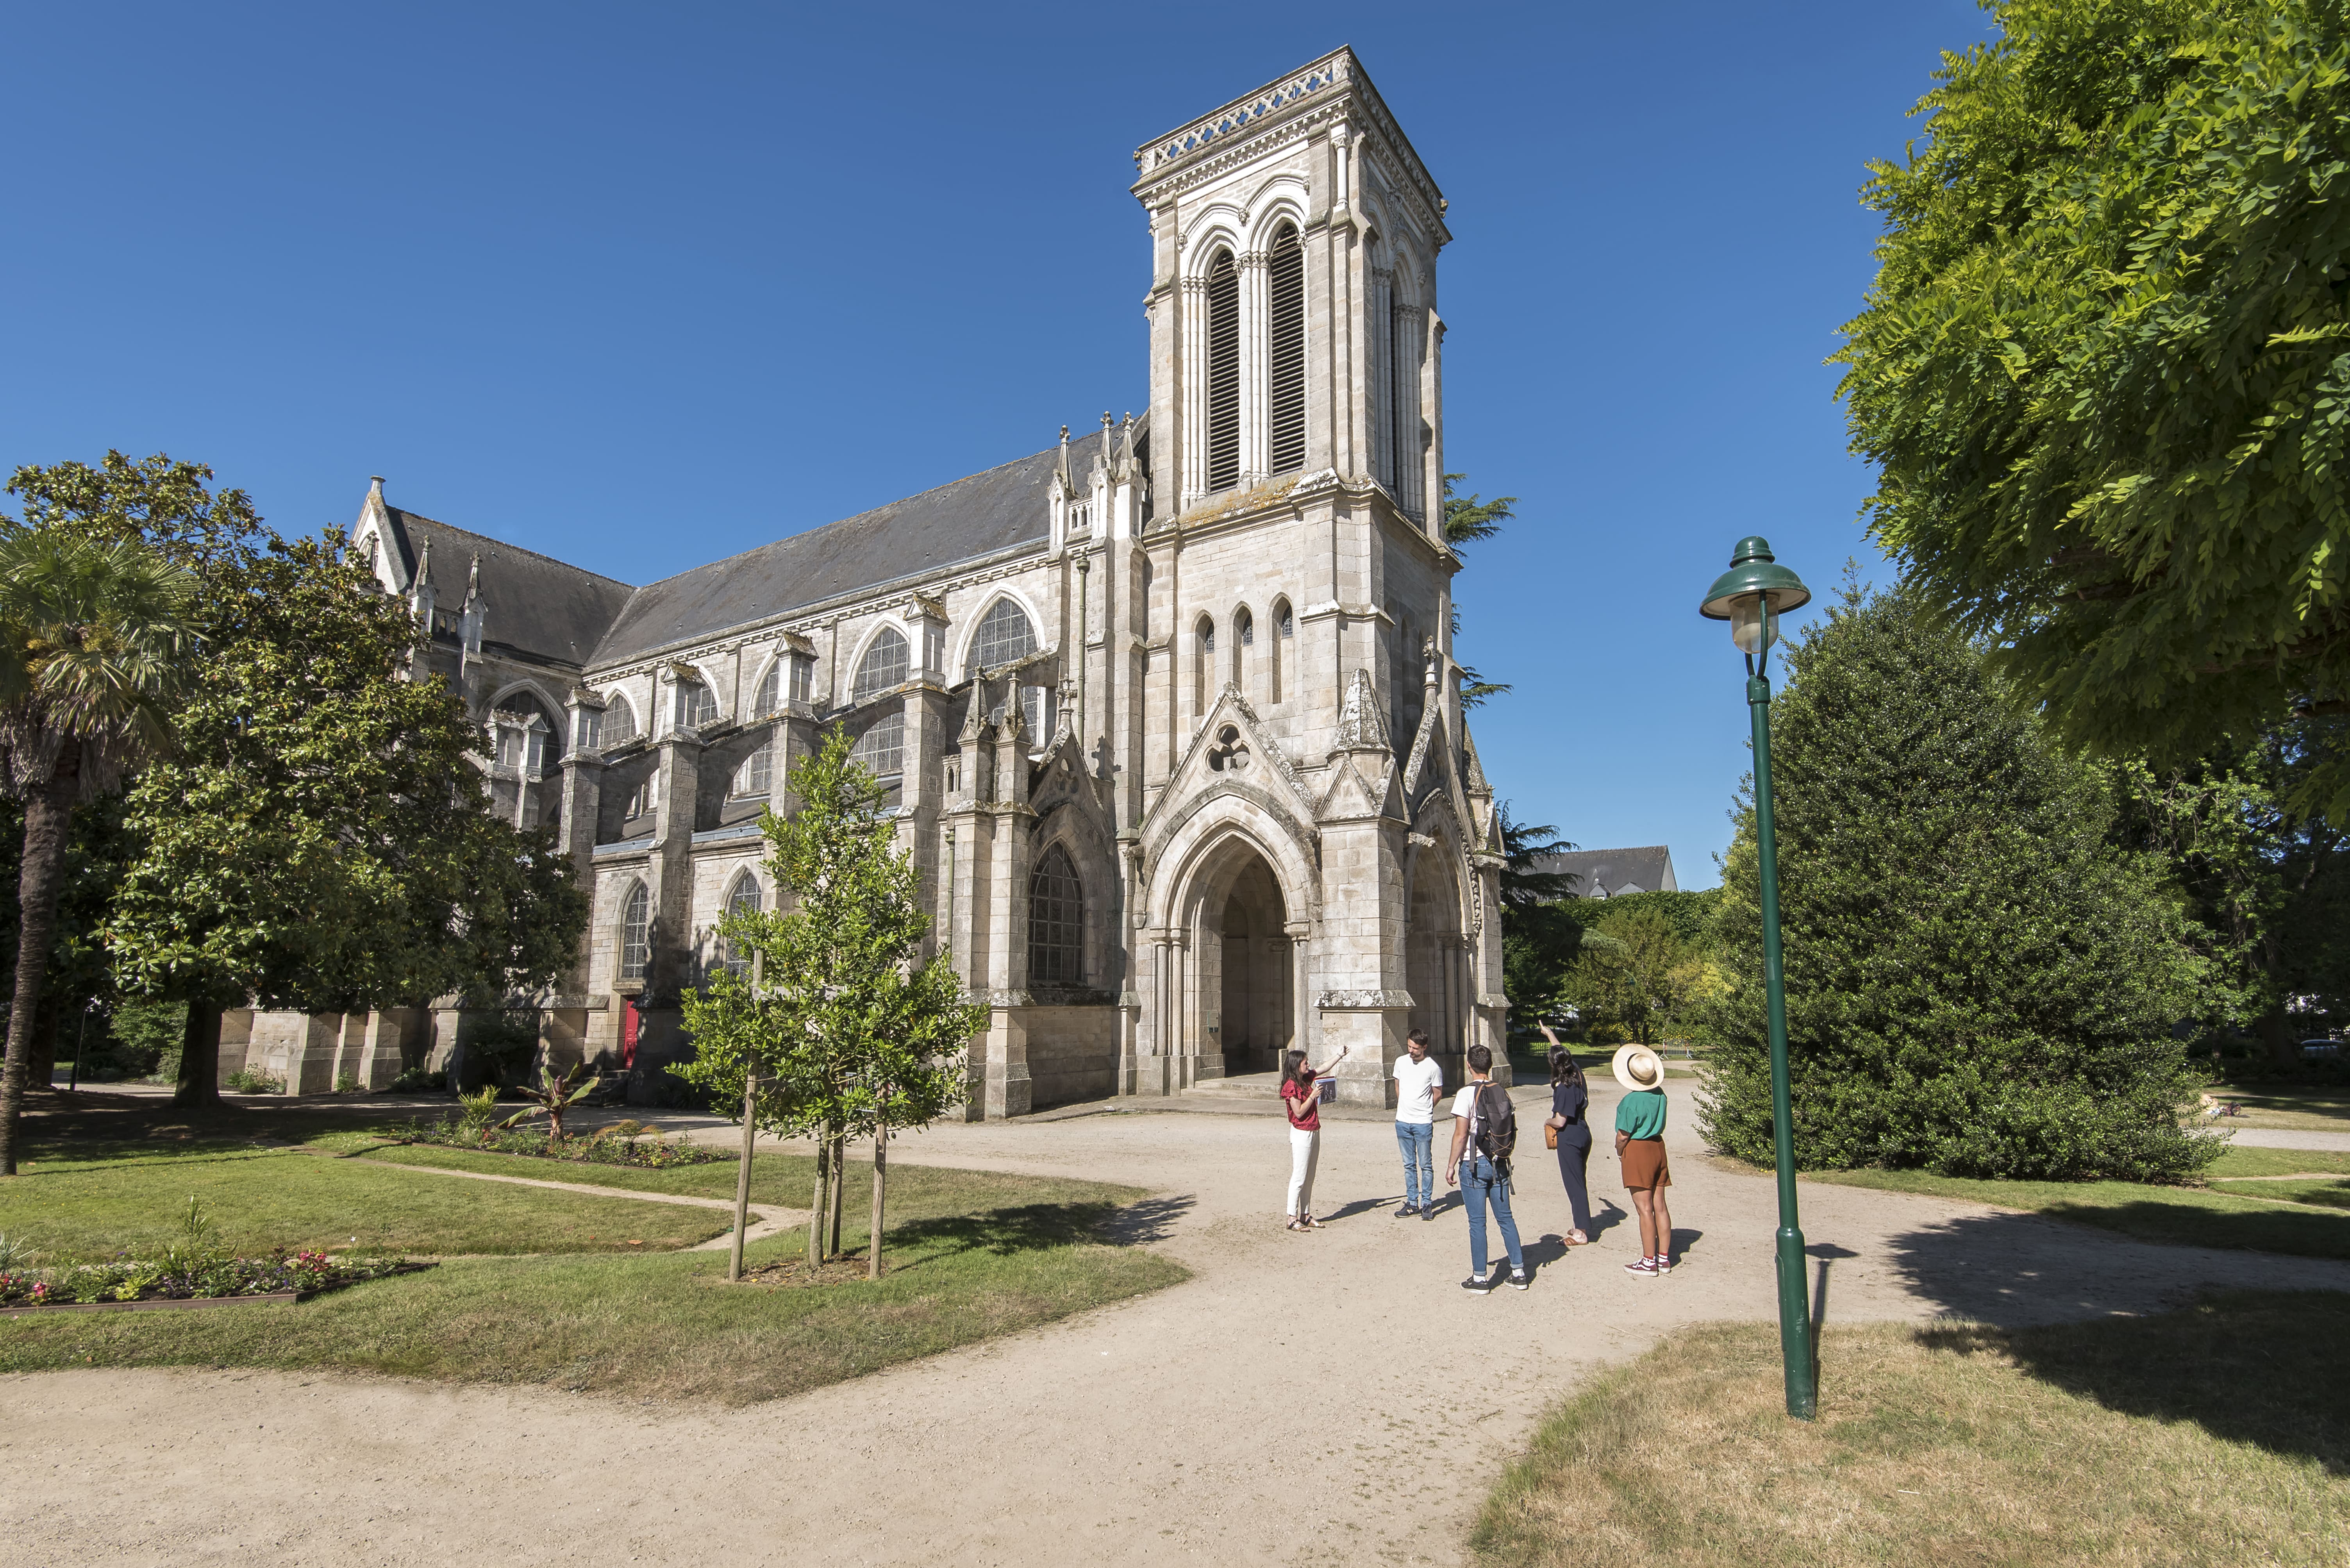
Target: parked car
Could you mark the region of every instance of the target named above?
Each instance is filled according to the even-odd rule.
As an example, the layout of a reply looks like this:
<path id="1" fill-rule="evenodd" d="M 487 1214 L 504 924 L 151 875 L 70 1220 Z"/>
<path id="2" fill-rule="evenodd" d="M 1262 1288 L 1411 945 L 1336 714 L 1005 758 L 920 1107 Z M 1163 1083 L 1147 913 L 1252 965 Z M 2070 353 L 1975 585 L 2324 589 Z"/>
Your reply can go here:
<path id="1" fill-rule="evenodd" d="M 2320 1038 L 2303 1041 L 2300 1052 L 2305 1059 L 2336 1059 L 2341 1055 L 2342 1043 L 2334 1039 Z"/>

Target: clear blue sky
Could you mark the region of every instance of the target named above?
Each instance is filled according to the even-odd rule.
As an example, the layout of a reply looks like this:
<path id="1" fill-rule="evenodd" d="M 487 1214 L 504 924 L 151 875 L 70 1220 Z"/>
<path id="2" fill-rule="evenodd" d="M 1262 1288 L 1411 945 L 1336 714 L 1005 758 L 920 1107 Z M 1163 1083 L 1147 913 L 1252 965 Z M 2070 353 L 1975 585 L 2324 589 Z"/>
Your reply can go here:
<path id="1" fill-rule="evenodd" d="M 1973 0 L 1795 5 L 1351 6 L 1133 6 L 55 5 L 15 9 L 5 73 L 11 183 L 0 258 L 0 466 L 158 451 L 209 462 L 288 533 L 353 520 L 372 472 L 398 504 L 641 583 L 1045 447 L 1060 427 L 1144 407 L 1146 229 L 1127 190 L 1133 146 L 1341 43 L 1352 43 L 1449 198 L 1455 242 L 1440 259 L 1449 462 L 1482 493 L 1519 495 L 1519 520 L 1462 575 L 1463 659 L 1516 686 L 1478 719 L 1487 769 L 1518 812 L 1589 846 L 1669 843 L 1685 886 L 1711 886 L 1746 753 L 1742 679 L 1726 635 L 1693 609 L 1737 536 L 1760 531 L 1824 593 L 1851 556 L 1883 575 L 1855 516 L 1867 476 L 1846 454 L 1827 356 L 1868 280 L 1874 221 L 1854 199 L 1867 158 L 1898 154 L 1938 54 L 1985 36 Z"/>

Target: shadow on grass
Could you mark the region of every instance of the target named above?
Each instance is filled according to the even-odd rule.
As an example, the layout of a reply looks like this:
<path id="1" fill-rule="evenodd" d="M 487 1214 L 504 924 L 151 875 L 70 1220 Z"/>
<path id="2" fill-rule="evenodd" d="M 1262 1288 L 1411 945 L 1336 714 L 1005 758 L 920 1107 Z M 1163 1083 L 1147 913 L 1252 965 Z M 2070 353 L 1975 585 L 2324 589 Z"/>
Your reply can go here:
<path id="1" fill-rule="evenodd" d="M 2011 1329 L 1968 1324 L 1921 1331 L 1924 1344 L 1960 1355 L 2004 1354 L 2032 1376 L 2120 1413 L 2169 1422 L 2190 1421 L 2217 1438 L 2257 1446 L 2277 1455 L 2312 1459 L 2335 1478 L 2350 1473 L 2350 1341 L 2340 1333 L 2350 1301 L 2334 1293 L 2209 1293 L 2190 1308 L 2153 1316 Z"/>
<path id="2" fill-rule="evenodd" d="M 1120 1207 L 1106 1202 L 1026 1204 L 978 1212 L 906 1221 L 888 1227 L 889 1245 L 904 1260 L 898 1272 L 911 1272 L 979 1251 L 1000 1257 L 1104 1241 L 1118 1219 Z M 1141 1224 L 1146 1231 L 1153 1222 L 1147 1218 Z"/>
<path id="3" fill-rule="evenodd" d="M 2131 1316 L 2147 1310 L 2168 1289 L 2180 1297 L 2196 1289 L 2217 1288 L 2246 1276 L 2237 1259 L 2199 1258 L 2175 1244 L 2203 1241 L 2204 1234 L 2185 1231 L 2179 1210 L 2150 1202 L 2111 1209 L 2084 1209 L 2079 1214 L 1986 1213 L 1956 1215 L 1898 1234 L 1887 1245 L 1887 1259 L 1908 1289 L 1943 1314 L 2012 1328 L 2079 1320 Z M 2278 1223 L 2326 1225 L 2337 1237 L 2345 1221 L 2324 1214 L 2263 1213 L 2210 1216 L 2208 1230 L 2220 1246 L 2259 1246 Z M 2259 1276 L 2282 1287 L 2350 1288 L 2350 1267 L 2336 1260 L 2275 1257 L 2258 1260 Z M 2174 1246 L 2134 1257 L 2087 1242 L 2075 1223 L 2048 1223 L 2050 1218 L 2084 1221 Z"/>

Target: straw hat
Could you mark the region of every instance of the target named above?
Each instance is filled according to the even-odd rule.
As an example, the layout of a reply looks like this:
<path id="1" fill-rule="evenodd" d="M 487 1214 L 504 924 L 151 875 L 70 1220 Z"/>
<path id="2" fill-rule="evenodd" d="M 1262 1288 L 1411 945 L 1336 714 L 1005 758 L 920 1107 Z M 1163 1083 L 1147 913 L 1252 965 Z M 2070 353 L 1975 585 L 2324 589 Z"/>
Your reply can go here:
<path id="1" fill-rule="evenodd" d="M 1616 1050 L 1610 1068 L 1617 1082 L 1627 1090 L 1644 1091 L 1660 1088 L 1664 1078 L 1664 1065 L 1658 1054 L 1650 1048 L 1635 1044 L 1627 1044 Z"/>

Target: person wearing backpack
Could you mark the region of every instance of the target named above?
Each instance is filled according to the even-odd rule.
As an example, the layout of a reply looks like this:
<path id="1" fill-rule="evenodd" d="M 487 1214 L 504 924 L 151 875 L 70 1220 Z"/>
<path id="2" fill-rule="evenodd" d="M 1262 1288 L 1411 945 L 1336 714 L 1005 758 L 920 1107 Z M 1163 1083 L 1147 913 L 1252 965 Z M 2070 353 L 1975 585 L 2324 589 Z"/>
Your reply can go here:
<path id="1" fill-rule="evenodd" d="M 1525 1290 L 1530 1282 L 1510 1202 L 1510 1162 L 1516 1138 L 1514 1109 L 1505 1088 L 1491 1081 L 1492 1050 L 1482 1044 L 1471 1046 L 1466 1055 L 1471 1079 L 1457 1095 L 1453 1105 L 1454 1134 L 1446 1175 L 1447 1185 L 1458 1185 L 1463 1192 L 1470 1230 L 1472 1274 L 1461 1286 L 1482 1296 L 1502 1282 L 1489 1275 L 1485 1224 L 1487 1205 L 1492 1207 L 1511 1268 L 1507 1282 L 1513 1289 Z"/>

